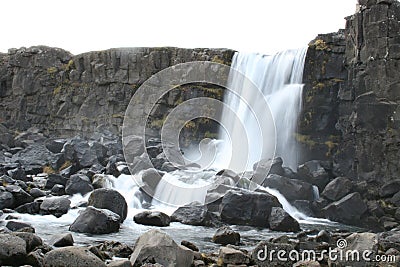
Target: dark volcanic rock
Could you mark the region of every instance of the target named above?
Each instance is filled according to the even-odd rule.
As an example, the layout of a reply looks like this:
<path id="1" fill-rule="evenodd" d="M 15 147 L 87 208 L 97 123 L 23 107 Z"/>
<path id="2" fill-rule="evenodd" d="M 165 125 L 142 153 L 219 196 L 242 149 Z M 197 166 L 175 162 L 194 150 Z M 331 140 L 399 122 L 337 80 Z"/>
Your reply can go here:
<path id="1" fill-rule="evenodd" d="M 312 185 L 306 182 L 300 180 L 292 179 L 281 176 L 275 174 L 271 174 L 263 181 L 263 186 L 278 190 L 288 201 L 301 200 L 314 200 L 314 193 Z"/>
<path id="2" fill-rule="evenodd" d="M 96 208 L 103 209 L 107 209 L 119 215 L 122 223 L 127 217 L 128 206 L 125 199 L 118 191 L 111 189 L 101 188 L 103 189 L 97 189 L 92 192 L 88 200 L 88 205 Z"/>
<path id="3" fill-rule="evenodd" d="M 328 173 L 323 166 L 321 161 L 315 160 L 314 160 L 306 162 L 298 167 L 298 176 L 303 180 L 311 184 L 316 185 L 319 189 L 321 191 L 323 190 L 329 181 L 329 177 L 330 178 Z"/>
<path id="4" fill-rule="evenodd" d="M 81 193 L 79 194 L 84 195 L 94 190 L 94 189 L 89 178 L 85 175 L 81 174 L 73 174 L 69 179 L 66 185 L 65 192 L 70 195 L 76 194 L 77 193 Z"/>
<path id="5" fill-rule="evenodd" d="M 383 197 L 390 197 L 400 191 L 400 179 L 395 180 L 391 181 L 390 181 L 384 184 L 381 188 L 379 192 L 380 196 Z"/>
<path id="6" fill-rule="evenodd" d="M 40 209 L 40 207 L 41 203 L 36 201 L 33 202 L 24 204 L 15 208 L 15 211 L 20 213 L 37 214 L 39 213 Z"/>
<path id="7" fill-rule="evenodd" d="M 10 192 L 6 191 L 4 187 L 1 186 L 0 189 L 0 209 L 8 208 L 12 208 L 15 206 L 14 203 L 15 201 L 13 196 Z"/>
<path id="8" fill-rule="evenodd" d="M 62 175 L 56 174 L 50 174 L 47 178 L 45 188 L 48 189 L 52 189 L 54 185 L 58 184 L 61 185 L 66 186 L 67 182 L 67 178 L 63 177 Z"/>
<path id="9" fill-rule="evenodd" d="M 300 231 L 300 226 L 298 222 L 286 212 L 283 208 L 277 207 L 273 207 L 269 218 L 269 225 L 271 230 L 286 232 L 296 232 Z"/>
<path id="10" fill-rule="evenodd" d="M 349 224 L 354 225 L 361 225 L 362 222 L 360 220 L 361 216 L 367 211 L 367 206 L 361 198 L 360 194 L 357 192 L 348 195 L 337 201 L 323 208 L 323 212 L 325 213 L 326 218 L 331 220 Z"/>
<path id="11" fill-rule="evenodd" d="M 118 232 L 120 225 L 120 216 L 113 212 L 106 209 L 99 209 L 89 206 L 85 210 L 80 212 L 79 216 L 76 219 L 71 225 L 69 229 L 70 231 L 83 233 L 96 234 L 105 234 L 109 233 Z"/>
<path id="12" fill-rule="evenodd" d="M 240 234 L 237 232 L 233 231 L 230 227 L 226 226 L 225 226 L 218 229 L 217 230 L 212 238 L 212 241 L 215 243 L 223 245 L 229 245 L 227 244 L 238 245 L 240 242 Z"/>
<path id="13" fill-rule="evenodd" d="M 272 207 L 281 207 L 281 205 L 275 196 L 273 196 L 268 193 L 253 192 L 245 190 L 237 191 L 230 190 L 224 196 L 220 205 L 220 214 L 222 221 L 231 224 L 248 225 L 264 227 L 269 227 L 268 219 L 271 213 Z"/>
<path id="14" fill-rule="evenodd" d="M 145 211 L 135 215 L 133 219 L 136 223 L 146 225 L 163 227 L 165 226 L 169 226 L 171 221 L 170 217 L 166 214 L 158 211 Z"/>
<path id="15" fill-rule="evenodd" d="M 344 177 L 338 177 L 333 180 L 327 184 L 324 190 L 321 195 L 326 198 L 332 201 L 335 201 L 340 199 L 350 193 L 352 188 L 352 184 L 350 180 Z"/>
<path id="16" fill-rule="evenodd" d="M 6 223 L 6 227 L 10 230 L 14 232 L 16 231 L 20 231 L 34 233 L 35 231 L 35 230 L 30 224 L 22 222 L 14 221 L 9 221 Z"/>
<path id="17" fill-rule="evenodd" d="M 41 238 L 35 234 L 34 233 L 26 232 L 16 232 L 12 234 L 23 239 L 26 243 L 26 247 L 27 253 L 28 253 L 43 245 L 43 242 Z"/>
<path id="18" fill-rule="evenodd" d="M 13 195 L 14 202 L 14 206 L 17 207 L 24 204 L 32 202 L 35 199 L 18 185 L 8 185 L 4 188 Z"/>

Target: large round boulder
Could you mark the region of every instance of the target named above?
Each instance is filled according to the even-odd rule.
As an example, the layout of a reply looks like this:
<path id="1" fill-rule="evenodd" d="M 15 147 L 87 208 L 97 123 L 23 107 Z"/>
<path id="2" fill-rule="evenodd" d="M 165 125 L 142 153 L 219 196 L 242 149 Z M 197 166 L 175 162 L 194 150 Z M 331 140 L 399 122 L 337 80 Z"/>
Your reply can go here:
<path id="1" fill-rule="evenodd" d="M 112 211 L 105 209 L 99 209 L 89 206 L 83 211 L 81 211 L 79 215 L 70 227 L 69 230 L 75 232 L 94 234 L 105 234 L 109 233 L 118 232 L 120 225 L 120 216 Z"/>
<path id="2" fill-rule="evenodd" d="M 194 256 L 193 251 L 187 248 L 177 244 L 170 236 L 165 233 L 155 229 L 154 229 L 147 232 L 138 238 L 135 244 L 134 250 L 130 258 L 131 264 L 134 266 L 141 266 L 147 263 L 156 263 L 160 264 L 164 266 L 170 266 L 191 267 Z"/>
<path id="3" fill-rule="evenodd" d="M 106 266 L 104 262 L 100 260 L 100 259 L 86 248 L 82 247 L 77 247 L 69 246 L 67 247 L 59 248 L 51 251 L 46 254 L 44 258 L 44 266 L 51 267 L 56 267 L 60 266 L 67 267 L 77 267 L 75 266 L 84 267 L 90 267 L 94 266 L 99 267 Z"/>
<path id="4" fill-rule="evenodd" d="M 124 197 L 117 191 L 113 189 L 104 188 L 100 188 L 93 191 L 90 196 L 88 200 L 88 205 L 96 208 L 103 209 L 107 209 L 119 215 L 122 223 L 126 219 L 128 210 L 128 206 L 126 201 Z"/>

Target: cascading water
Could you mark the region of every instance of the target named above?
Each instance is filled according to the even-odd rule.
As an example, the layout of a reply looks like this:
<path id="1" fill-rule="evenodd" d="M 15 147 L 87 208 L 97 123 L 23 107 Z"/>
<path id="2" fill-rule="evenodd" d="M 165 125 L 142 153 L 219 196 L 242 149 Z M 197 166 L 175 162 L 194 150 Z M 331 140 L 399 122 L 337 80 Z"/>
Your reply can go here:
<path id="1" fill-rule="evenodd" d="M 235 53 L 231 66 L 235 71 L 231 71 L 228 82 L 228 89 L 225 95 L 224 103 L 230 108 L 235 111 L 239 121 L 228 115 L 227 108 L 224 109 L 221 119 L 221 123 L 224 127 L 220 132 L 220 139 L 224 140 L 224 151 L 218 152 L 225 157 L 231 155 L 230 164 L 225 161 L 225 165 L 229 164 L 229 168 L 238 171 L 244 171 L 237 169 L 237 162 L 243 161 L 244 157 L 245 146 L 248 146 L 248 156 L 247 169 L 251 168 L 254 163 L 263 158 L 271 158 L 275 155 L 283 158 L 285 165 L 297 169 L 297 157 L 298 151 L 294 136 L 298 115 L 301 109 L 302 79 L 305 57 L 307 48 L 296 50 L 290 50 L 279 53 L 273 56 L 266 56 L 258 54 Z M 260 91 L 268 104 L 275 124 L 276 134 L 275 147 L 271 141 L 275 136 L 269 128 L 273 125 L 265 111 L 265 107 L 259 105 L 264 103 L 259 97 L 257 89 Z M 249 143 L 243 142 L 245 135 L 236 133 L 240 130 L 237 124 L 242 124 L 245 129 Z"/>

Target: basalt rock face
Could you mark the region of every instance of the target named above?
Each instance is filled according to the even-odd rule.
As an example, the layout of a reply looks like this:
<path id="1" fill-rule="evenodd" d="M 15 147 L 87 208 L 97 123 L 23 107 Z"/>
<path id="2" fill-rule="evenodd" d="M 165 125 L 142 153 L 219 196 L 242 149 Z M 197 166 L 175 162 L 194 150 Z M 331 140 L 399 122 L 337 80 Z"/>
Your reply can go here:
<path id="1" fill-rule="evenodd" d="M 400 26 L 400 2 L 393 0 L 391 1 L 360 1 L 357 13 L 347 18 L 346 29 L 332 34 L 320 35 L 309 44 L 304 73 L 303 109 L 299 124 L 299 129 L 296 136 L 303 149 L 303 160 L 320 159 L 333 162 L 332 170 L 335 176 L 346 176 L 356 183 L 366 182 L 372 186 L 368 191 L 368 198 L 378 198 L 379 187 L 388 181 L 398 178 L 399 173 L 400 143 L 400 40 L 399 36 Z"/>
<path id="2" fill-rule="evenodd" d="M 184 49 L 167 47 L 163 48 L 124 48 L 80 54 L 75 56 L 61 49 L 42 46 L 28 48 L 10 49 L 8 54 L 0 54 L 0 121 L 10 129 L 25 130 L 33 126 L 47 134 L 56 136 L 91 135 L 99 127 L 119 133 L 126 107 L 135 91 L 140 85 L 152 75 L 165 68 L 180 63 L 192 61 L 212 61 L 220 63 L 229 63 L 232 57 L 233 51 L 225 49 Z"/>

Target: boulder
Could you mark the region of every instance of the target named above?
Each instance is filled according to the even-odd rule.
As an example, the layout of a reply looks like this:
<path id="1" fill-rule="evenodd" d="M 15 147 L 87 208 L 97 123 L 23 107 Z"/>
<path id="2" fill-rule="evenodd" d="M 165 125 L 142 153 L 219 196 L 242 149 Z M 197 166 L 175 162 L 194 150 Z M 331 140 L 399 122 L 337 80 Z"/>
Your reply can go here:
<path id="1" fill-rule="evenodd" d="M 219 253 L 218 258 L 218 262 L 220 266 L 239 265 L 239 266 L 243 265 L 248 266 L 246 265 L 250 263 L 250 259 L 246 254 L 239 250 L 233 248 L 227 247 L 221 247 Z"/>
<path id="2" fill-rule="evenodd" d="M 212 238 L 212 241 L 215 243 L 223 245 L 229 245 L 227 244 L 238 245 L 240 242 L 240 234 L 237 232 L 233 231 L 230 227 L 226 226 L 225 226 L 218 229 L 217 230 Z"/>
<path id="3" fill-rule="evenodd" d="M 183 240 L 181 241 L 181 245 L 190 249 L 193 251 L 194 251 L 198 252 L 199 250 L 199 249 L 196 245 L 191 242 Z"/>
<path id="4" fill-rule="evenodd" d="M 323 166 L 324 164 L 325 163 L 318 160 L 313 160 L 305 163 L 299 166 L 298 169 L 297 173 L 300 178 L 305 181 L 309 183 L 317 186 L 320 191 L 320 192 L 324 190 L 325 186 L 329 183 L 330 178 L 329 174 Z"/>
<path id="5" fill-rule="evenodd" d="M 21 238 L 25 241 L 27 253 L 28 253 L 43 245 L 43 242 L 41 238 L 35 234 L 34 233 L 24 232 L 16 232 L 12 234 Z"/>
<path id="6" fill-rule="evenodd" d="M 9 265 L 13 266 L 18 265 L 23 265 L 27 254 L 26 248 L 27 246 L 25 240 L 15 235 L 9 234 L 0 234 L 0 266 Z"/>
<path id="7" fill-rule="evenodd" d="M 41 197 L 46 196 L 46 193 L 43 191 L 37 188 L 32 188 L 29 192 L 29 193 L 33 198 L 37 198 Z"/>
<path id="8" fill-rule="evenodd" d="M 164 227 L 165 226 L 169 226 L 171 221 L 170 217 L 166 214 L 158 211 L 145 211 L 135 215 L 133 219 L 136 223 L 145 225 L 154 226 Z"/>
<path id="9" fill-rule="evenodd" d="M 96 256 L 91 252 L 87 249 L 89 248 L 68 246 L 68 247 L 59 248 L 51 251 L 45 254 L 44 261 L 44 266 L 53 267 L 61 266 L 66 267 L 77 267 L 75 266 L 84 267 L 91 267 L 95 266 L 102 267 L 102 266 L 106 267 L 105 263 Z"/>
<path id="10" fill-rule="evenodd" d="M 73 246 L 74 242 L 73 236 L 69 233 L 65 234 L 61 234 L 53 235 L 50 240 L 49 243 L 51 245 L 55 247 L 60 247 Z"/>
<path id="11" fill-rule="evenodd" d="M 13 195 L 14 203 L 14 207 L 17 207 L 24 204 L 34 201 L 34 198 L 28 193 L 19 186 L 17 185 L 8 185 L 4 188 Z"/>
<path id="12" fill-rule="evenodd" d="M 131 267 L 131 262 L 129 260 L 123 259 L 125 260 L 118 260 L 112 261 L 106 266 L 109 267 Z"/>
<path id="13" fill-rule="evenodd" d="M 323 212 L 328 219 L 339 222 L 354 225 L 360 225 L 361 223 L 360 219 L 363 214 L 367 211 L 367 206 L 361 198 L 360 193 L 356 192 L 346 196 L 339 200 L 330 204 L 324 208 L 323 207 Z"/>
<path id="14" fill-rule="evenodd" d="M 38 214 L 40 211 L 40 207 L 41 203 L 37 201 L 35 201 L 33 202 L 24 204 L 15 208 L 15 211 L 19 213 L 36 214 Z"/>
<path id="15" fill-rule="evenodd" d="M 281 207 L 281 205 L 275 196 L 268 193 L 254 192 L 246 190 L 235 191 L 233 190 L 229 190 L 222 199 L 220 206 L 220 216 L 223 221 L 230 224 L 248 225 L 264 227 L 269 227 L 268 219 L 271 213 L 272 207 Z"/>
<path id="16" fill-rule="evenodd" d="M 0 209 L 11 208 L 12 208 L 16 205 L 14 205 L 15 200 L 14 199 L 13 194 L 7 191 L 6 191 L 4 187 L 0 187 Z"/>
<path id="17" fill-rule="evenodd" d="M 64 186 L 60 184 L 58 184 L 54 185 L 51 189 L 51 191 L 50 191 L 53 196 L 60 196 L 65 195 L 66 191 L 65 193 L 65 188 Z"/>
<path id="18" fill-rule="evenodd" d="M 172 238 L 165 233 L 155 229 L 153 229 L 140 236 L 136 241 L 134 250 L 130 258 L 131 264 L 134 266 L 141 266 L 146 263 L 158 263 L 164 266 L 171 266 L 190 267 L 192 263 L 194 256 L 193 252 L 189 249 L 177 244 Z"/>
<path id="19" fill-rule="evenodd" d="M 194 202 L 187 205 L 180 207 L 176 210 L 174 212 L 171 216 L 171 221 L 175 222 L 179 222 L 183 224 L 198 226 L 214 226 L 221 225 L 216 215 L 212 213 L 207 210 L 207 206 L 203 205 L 197 202 Z"/>
<path id="20" fill-rule="evenodd" d="M 94 188 L 94 189 L 107 188 L 108 188 L 111 183 L 112 185 L 112 181 L 109 179 L 109 175 L 103 174 L 94 174 L 92 178 L 92 184 Z"/>
<path id="21" fill-rule="evenodd" d="M 66 186 L 65 191 L 67 194 L 72 195 L 78 193 L 82 195 L 84 195 L 94 190 L 94 189 L 89 178 L 85 175 L 81 174 L 75 174 L 71 176 L 67 182 Z"/>
<path id="22" fill-rule="evenodd" d="M 369 251 L 371 253 L 367 256 L 371 259 L 374 259 L 378 252 L 378 238 L 377 234 L 373 233 L 354 233 L 344 239 L 347 242 L 344 242 L 345 246 L 342 249 L 345 255 L 353 251 L 357 251 L 361 253 L 365 251 Z M 342 260 L 341 263 L 344 265 L 348 266 L 350 265 L 356 267 L 369 267 L 376 266 L 376 264 L 371 262 L 367 261 L 360 255 L 360 260 L 354 259 L 356 260 L 351 261 L 351 259 L 347 261 Z M 336 242 L 338 245 L 341 244 L 340 240 Z"/>
<path id="23" fill-rule="evenodd" d="M 383 198 L 387 197 L 391 197 L 395 194 L 400 191 L 400 179 L 396 179 L 385 183 L 381 188 L 379 192 L 380 196 Z"/>
<path id="24" fill-rule="evenodd" d="M 298 222 L 286 212 L 283 208 L 277 207 L 272 207 L 271 213 L 269 217 L 269 221 L 270 229 L 275 231 L 288 232 L 296 232 L 300 231 L 300 226 Z"/>
<path id="25" fill-rule="evenodd" d="M 109 233 L 118 232 L 120 225 L 120 216 L 112 211 L 105 209 L 99 209 L 89 206 L 83 211 L 81 211 L 79 215 L 69 228 L 70 231 L 83 233 L 96 234 L 105 234 Z"/>
<path id="26" fill-rule="evenodd" d="M 117 191 L 113 189 L 101 188 L 102 189 L 97 189 L 92 192 L 88 200 L 88 205 L 96 208 L 103 209 L 107 209 L 119 215 L 121 220 L 121 223 L 126 219 L 128 210 L 128 206 L 124 197 Z"/>
<path id="27" fill-rule="evenodd" d="M 381 250 L 386 251 L 391 248 L 392 248 L 396 249 L 400 251 L 400 231 L 396 231 L 392 230 L 393 231 L 389 231 L 378 234 L 378 244 L 381 249 Z"/>
<path id="28" fill-rule="evenodd" d="M 14 232 L 21 231 L 25 232 L 34 233 L 35 231 L 35 230 L 30 224 L 22 222 L 10 220 L 11 221 L 7 221 L 6 225 L 5 225 L 7 229 Z"/>
<path id="29" fill-rule="evenodd" d="M 54 185 L 58 184 L 61 185 L 66 186 L 68 179 L 62 176 L 63 175 L 55 174 L 50 174 L 47 178 L 45 187 L 46 189 L 50 189 L 54 187 Z"/>
<path id="30" fill-rule="evenodd" d="M 8 171 L 7 173 L 12 179 L 16 180 L 20 180 L 25 182 L 32 181 L 32 177 L 28 177 L 26 174 L 24 169 L 20 167 L 13 169 Z"/>
<path id="31" fill-rule="evenodd" d="M 311 201 L 314 200 L 314 192 L 312 184 L 299 180 L 291 179 L 281 176 L 274 174 L 270 174 L 264 181 L 262 185 L 269 188 L 278 190 L 288 201 L 303 200 L 307 200 Z"/>
<path id="32" fill-rule="evenodd" d="M 71 201 L 68 198 L 64 197 L 48 197 L 43 199 L 43 201 L 40 206 L 40 213 L 44 215 L 50 214 L 59 217 L 67 213 L 70 208 Z"/>
<path id="33" fill-rule="evenodd" d="M 63 148 L 64 144 L 68 141 L 65 139 L 50 139 L 45 142 L 45 144 L 46 148 L 51 152 L 56 154 L 61 152 Z"/>
<path id="34" fill-rule="evenodd" d="M 253 176 L 253 181 L 254 181 L 260 184 L 266 179 L 269 174 L 276 174 L 282 176 L 283 176 L 285 172 L 283 166 L 282 168 L 283 161 L 281 157 L 277 157 L 273 159 L 263 159 L 258 162 L 254 163 L 253 168 L 254 173 Z"/>
<path id="35" fill-rule="evenodd" d="M 156 188 L 158 184 L 162 178 L 162 174 L 161 174 L 155 169 L 153 167 L 142 172 L 142 181 L 144 184 L 144 186 L 142 186 L 142 189 L 148 194 L 152 196 L 154 195 Z"/>
<path id="36" fill-rule="evenodd" d="M 336 201 L 342 198 L 351 192 L 352 186 L 352 184 L 350 180 L 344 177 L 338 177 L 333 180 L 327 184 L 323 192 L 322 191 L 322 196 L 332 201 Z"/>

